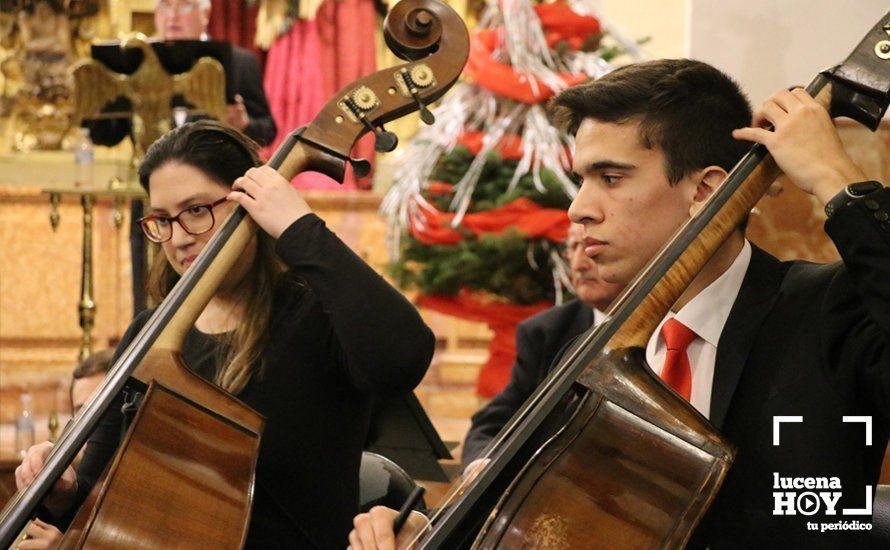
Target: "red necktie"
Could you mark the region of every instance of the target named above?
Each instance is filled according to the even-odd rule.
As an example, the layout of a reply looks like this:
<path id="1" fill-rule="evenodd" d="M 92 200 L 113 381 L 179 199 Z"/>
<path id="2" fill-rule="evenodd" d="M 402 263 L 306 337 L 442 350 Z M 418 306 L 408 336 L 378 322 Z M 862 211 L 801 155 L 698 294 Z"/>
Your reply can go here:
<path id="1" fill-rule="evenodd" d="M 667 349 L 664 365 L 661 374 L 663 380 L 688 401 L 690 400 L 692 379 L 690 363 L 687 354 L 687 349 L 690 343 L 697 337 L 696 333 L 675 318 L 671 318 L 664 323 L 661 330 Z"/>

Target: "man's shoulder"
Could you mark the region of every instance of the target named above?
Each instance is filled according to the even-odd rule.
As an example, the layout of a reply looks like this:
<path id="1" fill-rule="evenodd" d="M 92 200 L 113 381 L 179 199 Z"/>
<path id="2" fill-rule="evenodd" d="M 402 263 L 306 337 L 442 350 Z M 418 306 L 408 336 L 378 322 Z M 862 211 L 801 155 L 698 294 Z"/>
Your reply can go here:
<path id="1" fill-rule="evenodd" d="M 811 293 L 820 289 L 828 289 L 840 279 L 846 279 L 846 268 L 842 260 L 829 263 L 820 263 L 799 259 L 782 262 L 786 270 L 785 276 L 783 281 L 782 290 L 787 291 L 799 290 L 803 292 Z"/>
<path id="2" fill-rule="evenodd" d="M 836 261 L 828 263 L 821 263 L 799 259 L 782 262 L 788 266 L 788 275 L 797 278 L 817 281 L 821 279 L 834 277 L 838 273 L 845 269 L 843 261 Z"/>
<path id="3" fill-rule="evenodd" d="M 752 259 L 746 278 L 755 283 L 766 280 L 781 281 L 780 285 L 782 290 L 804 289 L 813 290 L 821 287 L 825 288 L 841 274 L 845 273 L 846 269 L 842 261 L 837 261 L 826 263 L 819 263 L 802 259 L 780 260 L 754 245 Z"/>
<path id="4" fill-rule="evenodd" d="M 805 312 L 811 312 L 805 318 L 817 324 L 822 322 L 819 312 L 825 307 L 853 306 L 859 299 L 855 288 L 846 268 L 842 262 L 818 263 L 807 260 L 795 259 L 782 261 L 757 248 L 738 294 L 732 315 L 748 315 L 749 308 L 759 308 L 766 301 L 773 304 L 770 308 L 775 311 L 795 311 L 799 315 Z M 742 303 L 745 307 L 740 309 Z"/>
<path id="5" fill-rule="evenodd" d="M 591 307 L 580 300 L 574 299 L 566 303 L 552 307 L 534 315 L 519 324 L 520 329 L 532 331 L 542 329 L 546 330 L 566 325 L 575 322 L 590 325 L 593 321 L 593 313 Z"/>
<path id="6" fill-rule="evenodd" d="M 232 46 L 232 58 L 234 63 L 241 65 L 250 63 L 259 66 L 259 62 L 255 54 L 250 50 L 234 44 Z"/>

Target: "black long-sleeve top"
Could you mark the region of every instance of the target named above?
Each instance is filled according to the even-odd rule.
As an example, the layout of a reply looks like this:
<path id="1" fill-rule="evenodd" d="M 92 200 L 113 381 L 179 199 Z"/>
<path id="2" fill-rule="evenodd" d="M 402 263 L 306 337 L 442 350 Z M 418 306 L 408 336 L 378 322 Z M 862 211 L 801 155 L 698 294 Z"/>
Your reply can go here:
<path id="1" fill-rule="evenodd" d="M 238 397 L 266 417 L 257 464 L 255 493 L 247 546 L 259 548 L 344 548 L 358 505 L 359 466 L 368 428 L 370 397 L 405 393 L 416 387 L 426 371 L 434 349 L 434 337 L 413 306 L 334 235 L 316 215 L 310 213 L 293 223 L 278 239 L 275 250 L 290 269 L 276 288 L 262 373 L 255 375 Z M 120 412 L 121 396 L 92 435 L 77 473 L 79 499 L 85 498 L 120 443 L 122 416 Z M 193 328 L 186 337 L 182 353 L 187 365 L 204 377 L 212 380 L 220 341 Z M 149 318 L 151 310 L 137 317 L 124 336 L 117 353 L 123 351 Z"/>

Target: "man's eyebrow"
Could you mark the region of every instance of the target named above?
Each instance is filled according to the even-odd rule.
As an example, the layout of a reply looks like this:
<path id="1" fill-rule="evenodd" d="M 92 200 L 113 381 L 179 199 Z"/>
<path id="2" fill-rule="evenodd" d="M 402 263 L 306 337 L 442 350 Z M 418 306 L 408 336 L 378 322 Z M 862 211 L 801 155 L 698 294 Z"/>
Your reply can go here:
<path id="1" fill-rule="evenodd" d="M 597 161 L 586 165 L 585 169 L 586 173 L 592 173 L 600 171 L 612 169 L 629 170 L 634 170 L 637 166 L 632 164 L 623 163 L 615 161 L 603 160 L 605 161 Z"/>

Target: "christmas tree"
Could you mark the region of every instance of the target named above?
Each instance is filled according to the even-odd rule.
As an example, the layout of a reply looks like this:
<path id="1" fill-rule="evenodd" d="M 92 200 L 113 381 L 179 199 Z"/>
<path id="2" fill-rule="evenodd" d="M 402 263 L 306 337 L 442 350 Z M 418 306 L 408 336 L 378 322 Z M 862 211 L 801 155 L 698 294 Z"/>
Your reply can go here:
<path id="1" fill-rule="evenodd" d="M 471 37 L 471 49 L 464 79 L 434 111 L 436 123 L 421 130 L 401 153 L 393 187 L 385 198 L 381 210 L 388 216 L 390 273 L 402 287 L 419 289 L 418 305 L 458 317 L 488 323 L 494 332 L 489 361 L 483 366 L 477 385 L 477 393 L 488 398 L 504 388 L 515 355 L 514 330 L 522 319 L 562 301 L 570 290 L 570 277 L 560 251 L 570 223 L 565 212 L 578 189 L 570 176 L 573 138 L 553 127 L 547 119 L 546 103 L 556 92 L 612 70 L 608 60 L 621 50 L 636 51 L 636 45 L 624 42 L 603 47 L 604 29 L 588 4 L 560 2 L 533 4 L 527 0 L 506 0 L 489 3 Z"/>

